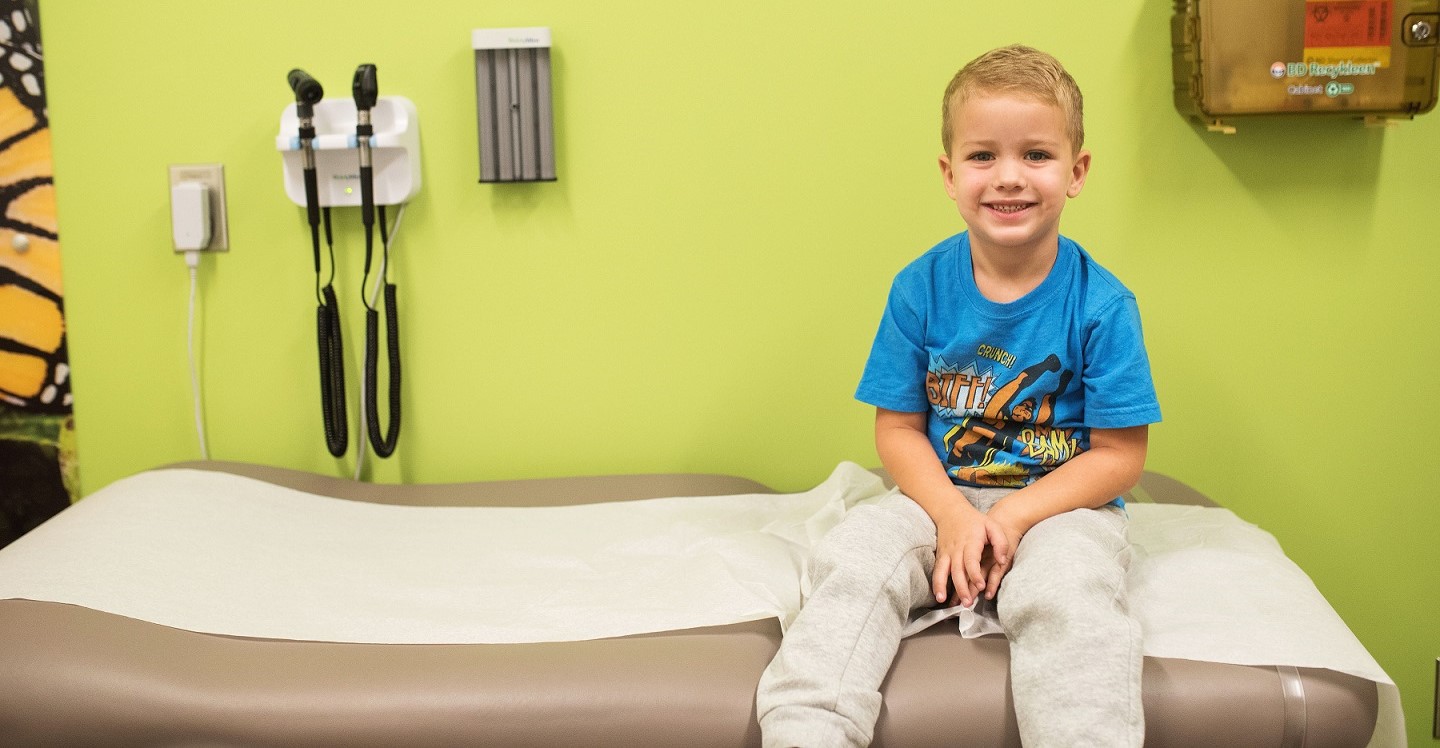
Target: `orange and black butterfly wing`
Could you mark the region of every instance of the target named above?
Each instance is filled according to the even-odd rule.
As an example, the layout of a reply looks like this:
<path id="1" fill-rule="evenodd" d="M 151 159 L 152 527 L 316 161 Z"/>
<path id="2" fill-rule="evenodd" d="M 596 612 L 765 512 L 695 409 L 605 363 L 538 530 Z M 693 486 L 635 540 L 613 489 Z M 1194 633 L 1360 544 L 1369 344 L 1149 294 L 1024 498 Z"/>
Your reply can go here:
<path id="1" fill-rule="evenodd" d="M 69 505 L 74 496 L 74 435 L 52 171 L 50 139 L 44 93 L 43 63 L 33 1 L 0 0 L 0 547 Z"/>

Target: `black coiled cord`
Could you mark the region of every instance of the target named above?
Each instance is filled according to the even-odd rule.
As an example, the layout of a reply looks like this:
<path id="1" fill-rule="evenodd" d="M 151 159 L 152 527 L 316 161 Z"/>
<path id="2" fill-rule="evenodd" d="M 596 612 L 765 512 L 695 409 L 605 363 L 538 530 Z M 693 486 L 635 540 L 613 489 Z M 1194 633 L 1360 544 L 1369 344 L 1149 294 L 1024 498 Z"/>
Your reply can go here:
<path id="1" fill-rule="evenodd" d="M 368 394 L 366 403 L 369 438 L 375 454 L 382 458 L 389 457 L 394 451 L 398 440 L 401 418 L 401 363 L 399 349 L 398 310 L 396 304 L 396 288 L 394 284 L 386 283 L 384 288 L 387 335 L 389 392 L 388 397 L 390 422 L 382 438 L 379 424 L 377 378 L 378 328 L 379 316 L 378 309 L 367 309 L 366 390 Z"/>
<path id="2" fill-rule="evenodd" d="M 330 254 L 331 278 L 317 293 L 320 303 L 317 309 L 317 331 L 323 424 L 327 447 L 332 456 L 339 457 L 344 455 L 348 448 L 348 427 L 345 386 L 343 345 L 337 297 L 333 289 L 334 256 L 329 207 L 323 210 L 327 246 Z M 319 232 L 312 226 L 317 262 L 317 287 L 320 282 L 318 262 L 319 254 Z"/>
<path id="3" fill-rule="evenodd" d="M 388 400 L 390 421 L 382 437 L 379 422 L 377 376 L 379 312 L 366 301 L 366 351 L 365 366 L 366 418 L 369 440 L 377 457 L 386 458 L 392 455 L 397 445 L 401 419 L 401 364 L 399 346 L 398 307 L 396 301 L 396 286 L 387 280 L 389 270 L 387 224 L 384 207 L 378 206 L 383 257 L 381 274 L 384 285 L 389 383 Z M 370 250 L 370 235 L 367 229 L 367 250 L 366 275 L 368 280 Z"/>
<path id="4" fill-rule="evenodd" d="M 336 457 L 344 456 L 348 447 L 348 428 L 344 388 L 343 346 L 337 302 L 332 288 L 328 285 L 324 288 L 325 302 L 317 308 L 317 323 L 319 347 L 319 362 L 322 408 L 325 438 L 330 453 Z"/>

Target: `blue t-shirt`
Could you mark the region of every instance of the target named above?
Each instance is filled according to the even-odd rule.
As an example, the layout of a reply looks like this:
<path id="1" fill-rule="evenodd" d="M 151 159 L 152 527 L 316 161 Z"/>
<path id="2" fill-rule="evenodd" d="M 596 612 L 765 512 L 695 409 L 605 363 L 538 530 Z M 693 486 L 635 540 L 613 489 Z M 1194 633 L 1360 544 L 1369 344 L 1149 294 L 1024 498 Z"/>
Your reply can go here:
<path id="1" fill-rule="evenodd" d="M 927 412 L 928 437 L 953 482 L 964 485 L 1018 487 L 1027 485 L 1087 448 L 1091 428 L 1124 428 L 1159 422 L 1160 416 L 1134 295 L 1072 240 L 1060 236 L 1058 256 L 1047 278 L 1036 289 L 1008 304 L 984 299 L 974 281 L 968 232 L 946 239 L 906 267 L 896 277 L 855 398 L 868 404 L 900 412 Z"/>

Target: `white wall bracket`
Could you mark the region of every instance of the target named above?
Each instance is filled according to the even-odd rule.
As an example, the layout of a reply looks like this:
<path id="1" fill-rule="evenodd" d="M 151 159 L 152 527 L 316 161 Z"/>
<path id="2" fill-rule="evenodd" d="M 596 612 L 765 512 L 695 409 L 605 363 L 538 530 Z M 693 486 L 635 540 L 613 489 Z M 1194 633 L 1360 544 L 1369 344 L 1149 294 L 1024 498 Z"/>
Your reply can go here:
<path id="1" fill-rule="evenodd" d="M 421 188 L 418 122 L 415 105 L 407 98 L 398 96 L 381 96 L 371 113 L 374 133 L 371 137 L 374 178 L 374 196 L 376 205 L 397 205 L 409 201 Z M 360 206 L 361 199 L 355 105 L 352 99 L 326 98 L 313 105 L 316 137 L 311 145 L 314 149 L 320 206 L 339 207 Z M 290 200 L 301 206 L 306 205 L 296 106 L 291 102 L 282 113 L 275 147 L 281 152 L 285 190 Z"/>

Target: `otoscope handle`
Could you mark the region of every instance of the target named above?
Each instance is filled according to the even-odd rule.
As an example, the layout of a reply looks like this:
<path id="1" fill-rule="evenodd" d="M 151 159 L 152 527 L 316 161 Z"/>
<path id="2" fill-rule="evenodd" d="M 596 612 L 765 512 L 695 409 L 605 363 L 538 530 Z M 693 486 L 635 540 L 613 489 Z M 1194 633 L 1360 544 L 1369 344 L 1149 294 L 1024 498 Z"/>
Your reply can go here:
<path id="1" fill-rule="evenodd" d="M 320 223 L 320 209 L 318 195 L 318 185 L 317 170 L 312 166 L 303 170 L 303 176 L 306 199 L 307 215 L 308 222 L 311 227 L 317 227 Z"/>
<path id="2" fill-rule="evenodd" d="M 374 190 L 373 167 L 364 165 L 361 169 L 361 192 L 362 224 L 368 228 L 375 224 L 375 209 Z"/>

